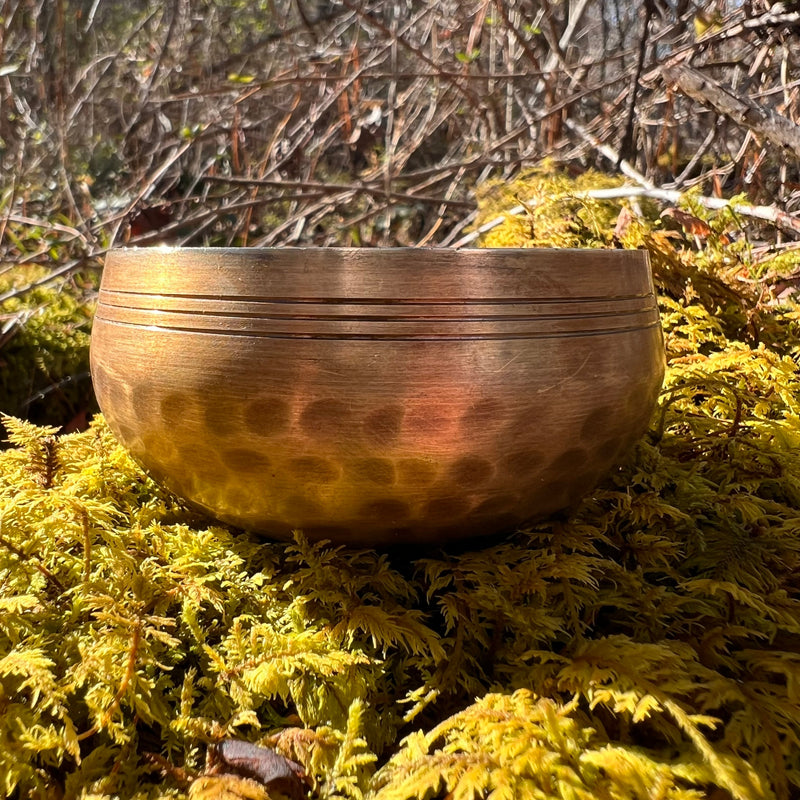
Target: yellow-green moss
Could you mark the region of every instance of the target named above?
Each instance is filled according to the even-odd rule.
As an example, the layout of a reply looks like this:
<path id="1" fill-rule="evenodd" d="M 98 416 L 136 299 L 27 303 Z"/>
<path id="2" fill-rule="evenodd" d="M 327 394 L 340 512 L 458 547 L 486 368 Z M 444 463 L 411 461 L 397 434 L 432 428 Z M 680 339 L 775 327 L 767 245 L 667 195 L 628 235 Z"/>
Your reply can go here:
<path id="1" fill-rule="evenodd" d="M 726 259 L 697 251 L 694 241 L 666 240 L 673 248 L 661 256 L 662 314 L 669 360 L 664 390 L 649 432 L 626 462 L 572 512 L 532 526 L 479 551 L 393 555 L 306 542 L 300 534 L 291 545 L 265 542 L 196 517 L 142 473 L 115 441 L 100 418 L 87 433 L 55 438 L 52 431 L 8 420 L 14 448 L 0 455 L 0 792 L 19 797 L 185 798 L 190 778 L 202 771 L 206 744 L 233 735 L 268 744 L 305 765 L 319 798 L 607 798 L 611 799 L 792 798 L 800 792 L 800 383 L 796 307 L 763 303 Z M 644 237 L 661 233 L 654 215 L 641 222 Z M 612 227 L 618 211 L 603 216 Z"/>
<path id="2" fill-rule="evenodd" d="M 479 215 L 475 226 L 501 215 L 506 214 L 505 222 L 485 234 L 480 243 L 485 247 L 608 247 L 613 244 L 614 230 L 620 203 L 595 201 L 577 197 L 579 193 L 591 189 L 609 188 L 623 186 L 623 180 L 589 170 L 575 178 L 545 168 L 528 170 L 513 181 L 492 180 L 478 188 Z M 527 212 L 522 215 L 510 215 L 508 210 L 522 204 Z"/>
<path id="3" fill-rule="evenodd" d="M 0 411 L 44 423 L 67 424 L 77 415 L 88 410 L 95 410 L 89 377 L 89 341 L 94 302 L 91 296 L 96 284 L 95 276 L 87 274 L 76 281 L 34 288 L 0 303 L 0 328 L 7 324 L 9 333 L 6 341 L 0 345 Z M 33 266 L 18 266 L 5 271 L 0 278 L 0 293 L 25 286 L 46 275 L 47 269 Z"/>

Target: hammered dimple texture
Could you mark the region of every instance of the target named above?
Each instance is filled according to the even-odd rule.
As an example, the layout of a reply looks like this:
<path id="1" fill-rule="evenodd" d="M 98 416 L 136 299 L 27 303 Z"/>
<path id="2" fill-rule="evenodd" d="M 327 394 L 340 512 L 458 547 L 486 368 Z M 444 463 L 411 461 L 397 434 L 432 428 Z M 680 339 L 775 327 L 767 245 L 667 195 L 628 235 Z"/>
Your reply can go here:
<path id="1" fill-rule="evenodd" d="M 664 375 L 663 347 L 646 256 L 636 253 L 591 261 L 570 251 L 372 251 L 371 261 L 360 251 L 152 251 L 112 253 L 104 278 L 92 342 L 92 370 L 100 406 L 118 437 L 154 476 L 189 501 L 225 522 L 284 538 L 301 528 L 311 537 L 362 543 L 435 542 L 497 532 L 564 508 L 591 489 L 645 429 Z M 631 271 L 626 292 L 613 285 L 620 269 Z M 410 274 L 402 286 L 387 279 L 405 265 Z M 418 299 L 396 296 L 407 290 L 414 271 Z M 613 278 L 603 283 L 594 272 L 605 270 Z M 613 294 L 604 301 L 601 289 L 610 283 Z M 490 288 L 506 281 L 501 298 Z M 424 255 L 434 275 L 426 282 Z M 318 269 L 319 286 L 307 277 Z M 269 275 L 277 260 L 283 273 Z M 511 283 L 507 270 L 521 273 Z"/>

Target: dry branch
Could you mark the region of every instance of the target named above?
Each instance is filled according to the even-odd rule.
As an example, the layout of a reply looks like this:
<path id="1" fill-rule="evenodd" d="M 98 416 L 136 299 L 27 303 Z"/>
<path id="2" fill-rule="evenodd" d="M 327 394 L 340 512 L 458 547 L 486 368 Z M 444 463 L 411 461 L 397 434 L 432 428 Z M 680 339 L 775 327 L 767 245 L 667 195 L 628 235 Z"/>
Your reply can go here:
<path id="1" fill-rule="evenodd" d="M 692 195 L 692 200 L 711 210 L 721 210 L 727 207 L 739 215 L 769 222 L 777 226 L 800 235 L 800 218 L 787 213 L 774 206 L 756 205 L 735 202 L 722 198 Z M 591 190 L 576 196 L 602 200 L 629 197 L 644 197 L 675 205 L 681 201 L 683 192 L 655 187 L 649 189 L 642 187 L 620 187 L 618 188 Z"/>
<path id="2" fill-rule="evenodd" d="M 684 65 L 670 65 L 662 68 L 662 72 L 668 83 L 673 84 L 691 98 L 724 114 L 740 125 L 772 143 L 791 150 L 796 156 L 800 157 L 800 127 L 791 120 L 768 109 L 739 94 L 733 92 L 699 71 Z"/>
<path id="3" fill-rule="evenodd" d="M 594 147 L 611 162 L 616 165 L 623 174 L 634 180 L 642 186 L 646 188 L 653 188 L 654 184 L 637 170 L 626 160 L 620 158 L 618 153 L 608 145 L 603 143 L 595 136 L 585 129 L 582 125 L 571 119 L 568 119 L 564 122 L 566 127 L 576 133 L 583 139 Z"/>
<path id="4" fill-rule="evenodd" d="M 70 239 L 80 239 L 85 241 L 85 237 L 83 233 L 71 226 L 64 225 L 56 222 L 28 217 L 16 214 L 9 214 L 4 218 L 8 222 L 15 223 L 40 229 L 47 232 L 55 232 L 67 234 Z"/>
<path id="5" fill-rule="evenodd" d="M 382 197 L 388 197 L 392 199 L 438 205 L 447 205 L 469 209 L 475 209 L 475 201 L 456 200 L 443 196 L 435 196 L 423 195 L 395 190 L 387 191 L 386 186 L 375 184 L 342 184 L 306 181 L 285 181 L 251 178 L 206 176 L 202 179 L 207 182 L 256 187 L 260 186 L 278 189 L 295 189 L 330 194 L 338 194 L 342 192 L 347 192 L 357 195 L 365 194 Z"/>
<path id="6" fill-rule="evenodd" d="M 796 11 L 788 12 L 777 12 L 772 9 L 758 16 L 734 20 L 720 26 L 710 26 L 701 38 L 677 50 L 670 59 L 671 63 L 690 57 L 700 49 L 704 49 L 714 44 L 740 37 L 753 33 L 763 34 L 771 30 L 782 28 L 795 28 L 800 25 L 800 12 Z M 781 4 L 775 3 L 776 8 Z"/>
<path id="7" fill-rule="evenodd" d="M 347 0 L 342 0 L 344 6 L 356 13 L 367 25 L 376 29 L 387 38 L 391 44 L 396 43 L 400 45 L 434 70 L 438 72 L 438 65 L 422 52 L 421 48 L 416 46 L 408 41 L 401 32 L 394 31 L 385 25 L 378 19 L 361 8 L 354 5 Z M 439 73 L 443 79 L 452 84 L 476 110 L 483 110 L 483 104 L 479 96 L 469 87 L 463 86 L 457 78 L 451 78 L 443 73 Z"/>

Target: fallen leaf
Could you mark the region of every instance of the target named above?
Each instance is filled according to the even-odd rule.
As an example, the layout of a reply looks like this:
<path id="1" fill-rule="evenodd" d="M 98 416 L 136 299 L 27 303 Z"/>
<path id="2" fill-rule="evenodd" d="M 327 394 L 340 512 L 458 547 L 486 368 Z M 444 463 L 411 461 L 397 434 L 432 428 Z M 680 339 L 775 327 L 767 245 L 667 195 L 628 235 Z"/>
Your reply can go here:
<path id="1" fill-rule="evenodd" d="M 616 240 L 621 240 L 627 232 L 634 218 L 634 216 L 628 207 L 623 206 L 621 209 L 617 219 L 613 234 Z"/>
<path id="2" fill-rule="evenodd" d="M 687 233 L 694 236 L 705 237 L 709 236 L 712 232 L 711 227 L 704 221 L 693 215 L 676 208 L 667 208 L 662 212 L 660 216 L 674 219 L 683 229 Z"/>
<path id="3" fill-rule="evenodd" d="M 256 781 L 268 789 L 277 791 L 293 800 L 304 800 L 308 793 L 308 785 L 305 773 L 301 765 L 281 755 L 272 749 L 241 740 L 227 739 L 211 747 L 209 751 L 211 772 L 222 774 L 233 774 Z"/>

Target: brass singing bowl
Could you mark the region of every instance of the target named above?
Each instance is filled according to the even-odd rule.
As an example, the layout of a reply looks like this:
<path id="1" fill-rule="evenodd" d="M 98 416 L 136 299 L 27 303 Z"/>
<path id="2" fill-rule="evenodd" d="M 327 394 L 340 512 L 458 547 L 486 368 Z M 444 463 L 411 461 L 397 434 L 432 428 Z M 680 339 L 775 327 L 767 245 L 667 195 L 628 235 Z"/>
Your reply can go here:
<path id="1" fill-rule="evenodd" d="M 286 539 L 298 528 L 310 537 L 357 543 L 439 542 L 500 532 L 567 507 L 592 488 L 645 430 L 664 376 L 664 350 L 648 257 L 641 251 L 368 249 L 144 249 L 118 249 L 107 256 L 91 344 L 92 373 L 99 404 L 115 434 L 152 475 L 196 507 L 229 524 Z"/>

